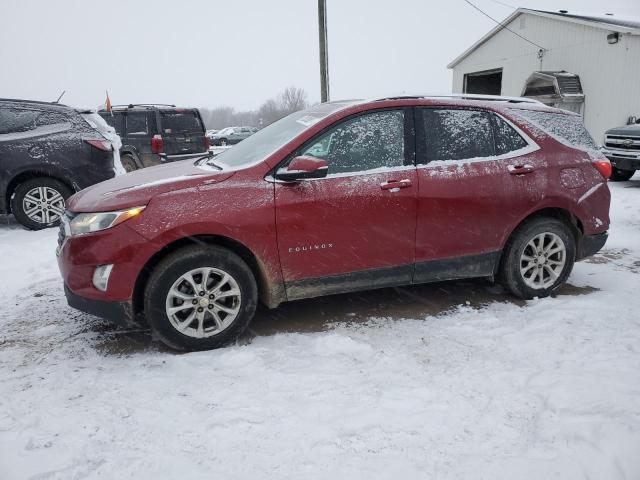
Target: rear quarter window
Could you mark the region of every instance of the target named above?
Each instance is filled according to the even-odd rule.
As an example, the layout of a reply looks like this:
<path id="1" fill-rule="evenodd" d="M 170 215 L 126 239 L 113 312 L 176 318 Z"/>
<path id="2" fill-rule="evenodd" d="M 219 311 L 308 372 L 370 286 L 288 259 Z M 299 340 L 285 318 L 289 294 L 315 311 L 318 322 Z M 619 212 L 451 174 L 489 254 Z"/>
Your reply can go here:
<path id="1" fill-rule="evenodd" d="M 162 128 L 165 134 L 170 134 L 200 133 L 204 133 L 204 128 L 197 113 L 193 111 L 189 112 L 161 112 Z"/>
<path id="2" fill-rule="evenodd" d="M 577 115 L 520 109 L 509 109 L 511 114 L 519 118 L 524 120 L 535 128 L 545 133 L 565 145 L 587 151 L 597 150 L 597 145 L 586 129 L 581 117 Z"/>

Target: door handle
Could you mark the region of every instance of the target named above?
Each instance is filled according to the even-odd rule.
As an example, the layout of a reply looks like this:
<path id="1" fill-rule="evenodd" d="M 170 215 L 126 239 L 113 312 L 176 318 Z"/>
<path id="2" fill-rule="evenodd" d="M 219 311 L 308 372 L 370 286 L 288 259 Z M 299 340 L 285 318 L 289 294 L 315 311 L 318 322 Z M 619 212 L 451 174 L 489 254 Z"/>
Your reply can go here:
<path id="1" fill-rule="evenodd" d="M 515 165 L 509 165 L 508 168 L 508 172 L 512 175 L 522 175 L 534 172 L 535 171 L 535 167 L 529 164 L 519 164 Z"/>
<path id="2" fill-rule="evenodd" d="M 393 190 L 397 191 L 398 189 L 405 188 L 412 186 L 411 180 L 407 179 L 401 180 L 392 180 L 380 183 L 380 188 L 383 190 Z"/>

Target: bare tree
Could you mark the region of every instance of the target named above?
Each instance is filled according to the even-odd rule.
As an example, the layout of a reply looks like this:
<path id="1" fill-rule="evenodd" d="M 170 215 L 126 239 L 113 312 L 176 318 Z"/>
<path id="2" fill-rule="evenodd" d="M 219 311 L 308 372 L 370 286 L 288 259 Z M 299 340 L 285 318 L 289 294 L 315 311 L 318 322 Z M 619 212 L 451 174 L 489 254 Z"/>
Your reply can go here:
<path id="1" fill-rule="evenodd" d="M 257 110 L 240 112 L 236 112 L 232 107 L 222 106 L 211 109 L 204 108 L 200 109 L 203 120 L 208 129 L 219 129 L 230 126 L 255 126 L 262 127 L 270 124 L 296 111 L 302 110 L 308 106 L 306 90 L 291 86 L 288 87 L 276 97 L 265 101 Z"/>
<path id="2" fill-rule="evenodd" d="M 279 99 L 280 106 L 285 115 L 301 110 L 307 107 L 308 104 L 307 99 L 307 94 L 304 89 L 291 86 L 288 87 L 280 94 Z"/>

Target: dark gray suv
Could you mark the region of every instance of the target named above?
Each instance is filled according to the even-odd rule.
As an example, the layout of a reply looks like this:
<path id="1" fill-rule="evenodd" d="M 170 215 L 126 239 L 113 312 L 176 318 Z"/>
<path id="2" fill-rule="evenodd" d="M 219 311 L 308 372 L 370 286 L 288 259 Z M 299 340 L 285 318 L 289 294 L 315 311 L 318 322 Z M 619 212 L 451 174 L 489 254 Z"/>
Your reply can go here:
<path id="1" fill-rule="evenodd" d="M 114 106 L 110 111 L 102 110 L 98 112 L 109 125 L 113 126 L 122 140 L 121 159 L 123 166 L 127 172 L 154 165 L 203 155 L 209 149 L 209 140 L 205 134 L 205 128 L 198 109 L 194 108 L 177 108 L 173 105 L 130 104 L 125 106 Z"/>
<path id="2" fill-rule="evenodd" d="M 105 123 L 99 115 L 92 111 L 75 109 L 61 104 L 13 99 L 0 99 L 0 213 L 13 213 L 17 220 L 29 229 L 40 229 L 58 225 L 65 208 L 65 201 L 72 193 L 115 176 L 117 167 L 121 168 L 118 158 L 119 139 L 114 130 Z"/>

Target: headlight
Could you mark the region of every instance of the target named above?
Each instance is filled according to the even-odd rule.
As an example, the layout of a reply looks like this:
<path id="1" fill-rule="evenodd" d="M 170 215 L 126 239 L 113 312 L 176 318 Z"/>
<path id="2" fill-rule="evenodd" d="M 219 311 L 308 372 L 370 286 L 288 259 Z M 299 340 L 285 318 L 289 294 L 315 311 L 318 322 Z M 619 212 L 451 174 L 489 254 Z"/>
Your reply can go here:
<path id="1" fill-rule="evenodd" d="M 109 212 L 81 213 L 74 217 L 70 222 L 70 231 L 71 235 L 76 235 L 94 232 L 104 230 L 110 228 L 138 215 L 144 210 L 145 206 L 140 206 L 125 210 Z"/>

